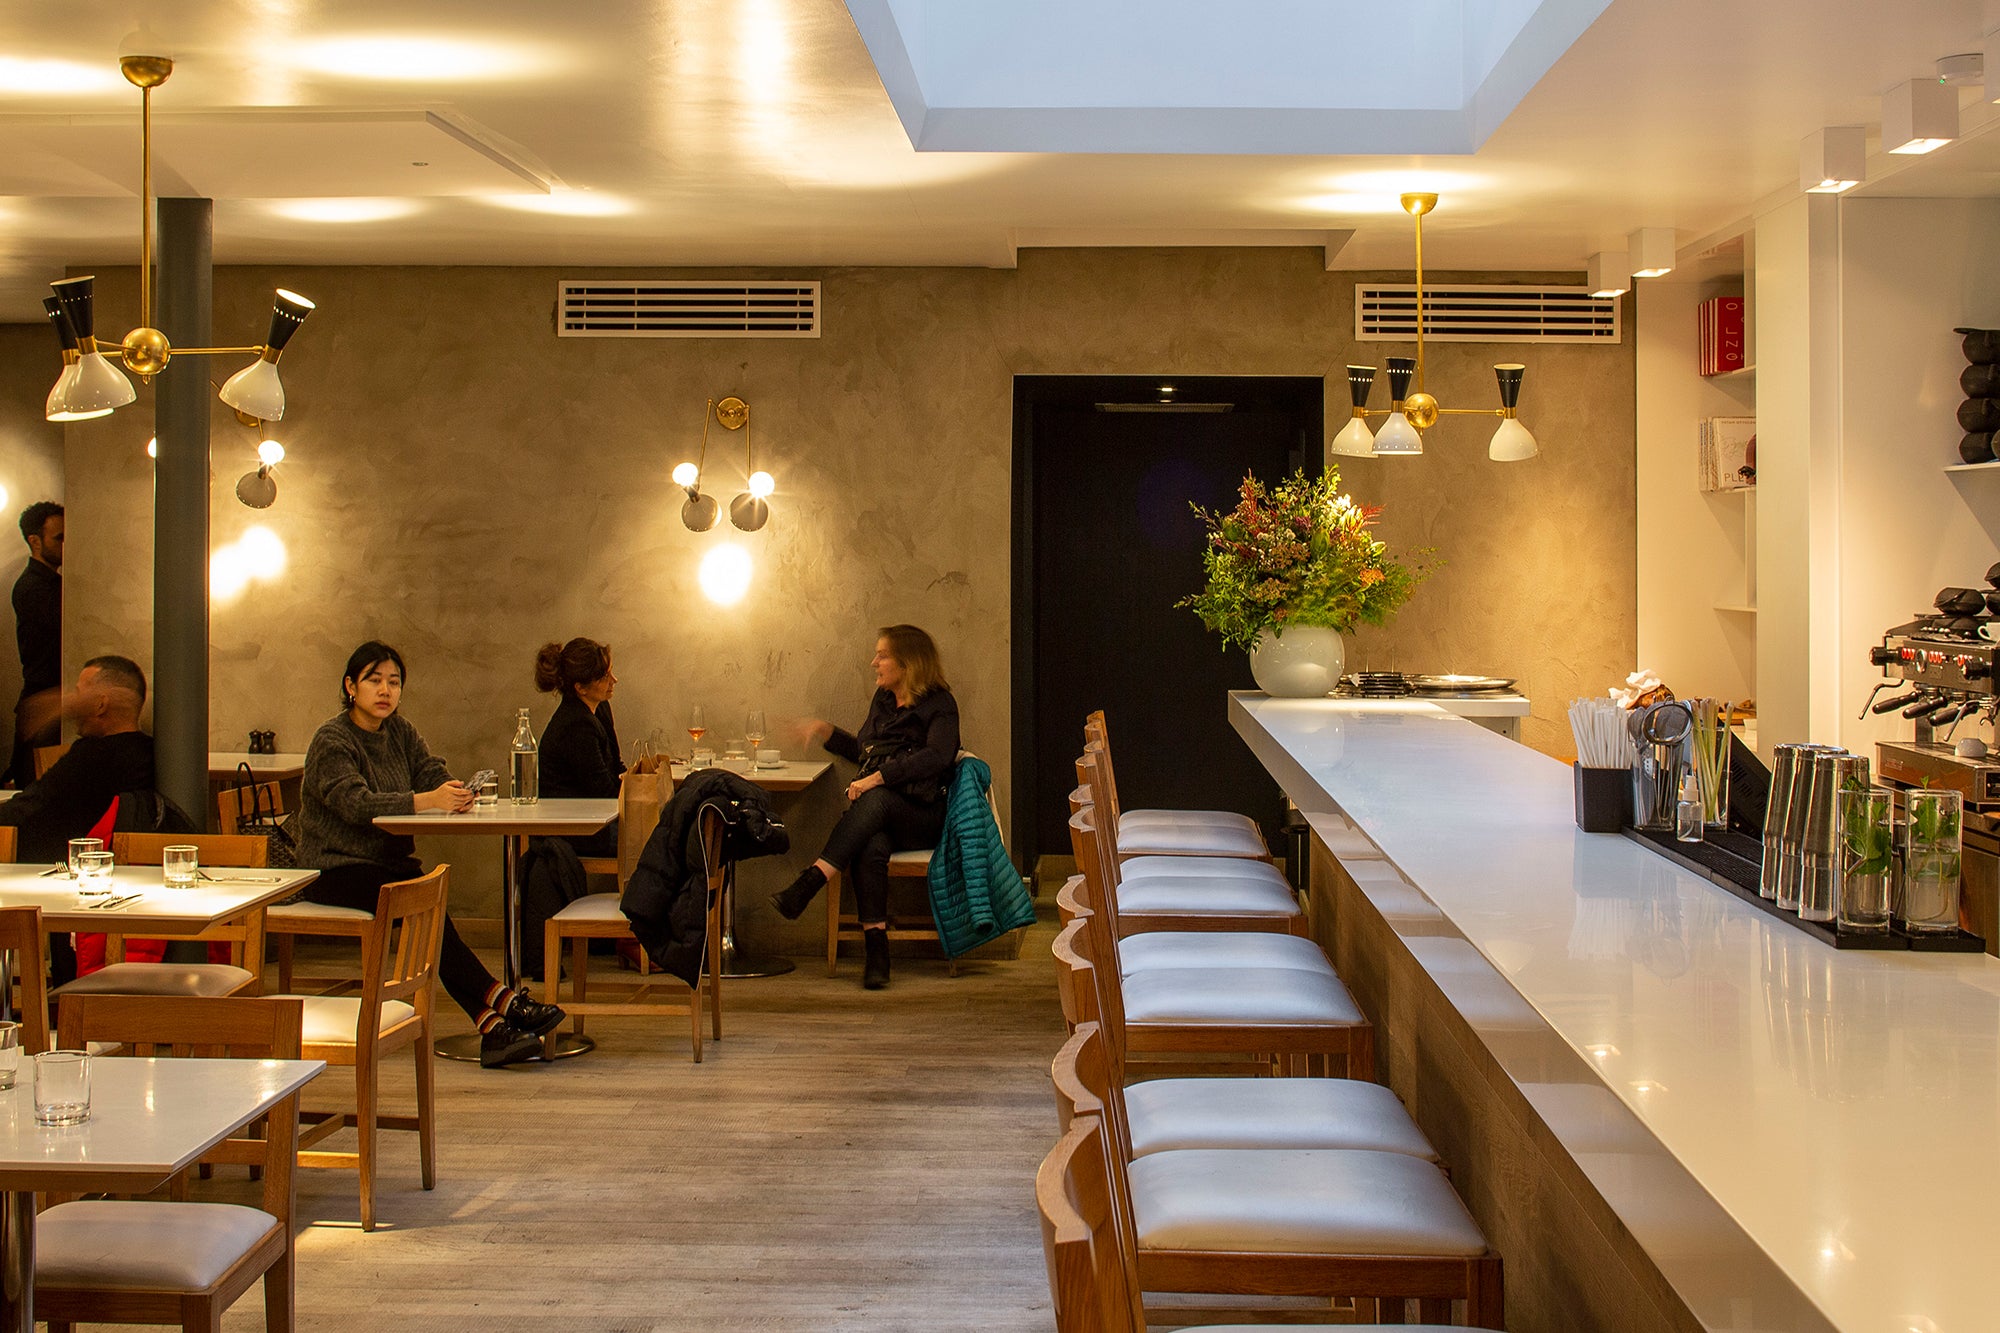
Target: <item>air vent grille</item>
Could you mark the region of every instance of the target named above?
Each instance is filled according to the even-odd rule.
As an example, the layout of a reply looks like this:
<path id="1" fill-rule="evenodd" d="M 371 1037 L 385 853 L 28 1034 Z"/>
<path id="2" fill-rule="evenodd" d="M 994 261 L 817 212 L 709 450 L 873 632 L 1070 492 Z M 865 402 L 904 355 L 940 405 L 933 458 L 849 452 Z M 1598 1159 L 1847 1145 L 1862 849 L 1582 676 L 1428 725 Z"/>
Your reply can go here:
<path id="1" fill-rule="evenodd" d="M 1424 334 L 1427 341 L 1535 343 L 1619 343 L 1622 339 L 1620 300 L 1593 297 L 1587 287 L 1511 285 L 1426 286 Z M 1362 341 L 1414 341 L 1416 334 L 1416 290 L 1414 284 L 1390 285 L 1356 284 L 1356 338 Z"/>
<path id="2" fill-rule="evenodd" d="M 557 332 L 560 337 L 676 338 L 816 338 L 820 336 L 820 282 L 700 280 L 618 281 L 562 281 L 559 285 Z"/>

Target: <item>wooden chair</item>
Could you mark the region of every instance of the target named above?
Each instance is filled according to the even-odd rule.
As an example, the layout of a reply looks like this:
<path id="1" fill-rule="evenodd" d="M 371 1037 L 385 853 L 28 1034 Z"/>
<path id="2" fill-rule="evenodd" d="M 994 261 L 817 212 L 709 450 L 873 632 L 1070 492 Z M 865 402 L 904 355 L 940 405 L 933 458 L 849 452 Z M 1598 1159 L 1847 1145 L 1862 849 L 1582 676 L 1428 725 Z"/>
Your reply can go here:
<path id="1" fill-rule="evenodd" d="M 32 753 L 35 779 L 39 779 L 65 755 L 70 747 L 69 742 L 51 746 L 35 747 Z"/>
<path id="2" fill-rule="evenodd" d="M 1097 1115 L 1079 1115 L 1038 1169 L 1035 1191 L 1058 1333 L 1147 1333 L 1147 1313 L 1141 1302 L 1143 1276 L 1131 1236 L 1114 1195 L 1112 1162 L 1103 1121 Z M 1448 1333 L 1442 1325 L 1341 1325 L 1355 1333 Z M 1263 1333 L 1271 1324 L 1205 1325 L 1205 1333 Z M 1257 1281 L 1263 1270 L 1246 1267 L 1244 1278 L 1235 1290 L 1252 1294 L 1265 1290 Z"/>
<path id="3" fill-rule="evenodd" d="M 362 937 L 363 956 L 360 994 L 351 997 L 303 996 L 304 1005 L 303 1056 L 355 1069 L 356 1111 L 351 1113 L 304 1112 L 308 1126 L 299 1136 L 299 1164 L 306 1168 L 358 1169 L 362 1229 L 375 1229 L 375 1164 L 378 1129 L 413 1130 L 418 1134 L 422 1189 L 435 1188 L 433 1012 L 436 976 L 444 926 L 449 866 L 441 865 L 422 877 L 383 885 L 367 934 Z M 382 1115 L 379 1105 L 379 1066 L 383 1059 L 406 1046 L 413 1051 L 416 1080 L 416 1115 Z M 318 1150 L 313 1147 L 342 1127 L 354 1126 L 360 1143 L 356 1152 Z"/>
<path id="4" fill-rule="evenodd" d="M 11 1016 L 21 1024 L 22 1071 L 16 1076 L 32 1079 L 32 1070 L 25 1064 L 30 1055 L 49 1049 L 48 996 L 46 981 L 46 940 L 39 906 L 0 907 L 0 951 L 6 955 L 7 968 L 17 988 Z M 5 974 L 0 974 L 0 994 L 5 992 Z"/>
<path id="5" fill-rule="evenodd" d="M 836 871 L 825 887 L 827 976 L 836 976 L 839 946 L 842 941 L 861 942 L 863 930 L 857 914 L 844 910 L 841 899 L 842 876 Z M 891 856 L 887 873 L 891 881 L 902 879 L 928 879 L 932 851 L 926 849 L 894 852 Z M 900 925 L 892 922 L 887 932 L 889 940 L 940 940 L 940 934 L 934 922 L 926 925 Z M 994 793 L 989 786 L 987 800 L 1004 842 L 1005 835 Z M 947 959 L 949 975 L 957 976 L 957 959 Z M 972 752 L 960 750 L 956 763 L 973 756 Z"/>
<path id="6" fill-rule="evenodd" d="M 301 936 L 362 940 L 372 921 L 369 913 L 359 909 L 304 902 L 274 905 L 266 911 L 265 932 L 271 941 L 278 971 L 278 990 L 284 993 L 297 993 L 303 987 L 331 994 L 355 989 L 360 983 L 353 977 L 295 977 L 295 940 Z M 243 822 L 260 810 L 277 815 L 285 813 L 281 783 L 267 782 L 248 787 L 227 787 L 217 795 L 219 827 L 223 834 L 236 834 Z"/>
<path id="7" fill-rule="evenodd" d="M 1083 917 L 1092 961 L 1096 963 L 1100 1006 L 1119 1050 L 1275 1059 L 1296 1072 L 1341 1056 L 1347 1077 L 1373 1079 L 1373 1029 L 1337 976 L 1285 967 L 1234 966 L 1160 967 L 1124 974 L 1113 917 L 1100 907 L 1109 875 L 1088 807 L 1070 818 L 1072 840 L 1091 913 Z"/>
<path id="8" fill-rule="evenodd" d="M 0 863 L 12 864 L 18 861 L 18 828 L 13 826 L 0 826 Z"/>
<path id="9" fill-rule="evenodd" d="M 702 1012 L 705 998 L 708 1004 L 712 1039 L 722 1039 L 722 1004 L 721 967 L 723 890 L 729 868 L 723 857 L 723 836 L 727 824 L 721 810 L 711 802 L 698 812 L 699 841 L 703 858 L 707 898 L 705 906 L 705 959 L 701 984 L 685 989 L 679 978 L 655 971 L 642 971 L 640 982 L 616 986 L 616 999 L 589 1000 L 588 941 L 596 938 L 634 939 L 621 905 L 622 892 L 593 894 L 570 903 L 545 924 L 542 998 L 545 1003 L 560 1003 L 571 1018 L 572 1031 L 583 1032 L 586 1015 L 689 1016 L 693 1059 L 697 1064 L 703 1060 Z M 571 998 L 560 999 L 561 946 L 564 939 L 570 940 Z M 669 987 L 675 992 L 686 990 L 685 1000 L 649 1000 L 651 993 Z"/>
<path id="10" fill-rule="evenodd" d="M 260 1121 L 261 1135 L 227 1138 L 200 1160 L 250 1165 L 262 1175 L 262 1209 L 212 1203 L 106 1200 L 56 1203 L 37 1217 L 34 1297 L 37 1317 L 47 1320 L 51 1333 L 67 1333 L 78 1323 L 179 1324 L 184 1330 L 218 1331 L 223 1311 L 261 1278 L 264 1287 L 266 1333 L 288 1333 L 294 1326 L 295 1245 L 294 1238 L 295 1162 L 299 1096 L 294 1093 Z M 186 998 L 71 996 L 62 1001 L 58 1028 L 66 1049 L 86 1049 L 86 1043 L 118 1044 L 130 1055 L 297 1059 L 301 1048 L 302 1005 L 296 1000 L 249 998 Z"/>
<path id="11" fill-rule="evenodd" d="M 266 911 L 260 908 L 193 934 L 147 938 L 227 943 L 230 957 L 228 963 L 125 962 L 123 933 L 106 932 L 106 966 L 57 988 L 58 997 L 70 995 L 220 996 L 261 994 Z M 117 864 L 159 865 L 167 845 L 193 845 L 203 866 L 258 868 L 266 865 L 266 839 L 245 836 L 114 833 L 110 847 Z"/>
<path id="12" fill-rule="evenodd" d="M 1101 802 L 1107 809 L 1106 828 L 1115 835 L 1125 856 L 1219 856 L 1271 862 L 1272 854 L 1256 821 L 1235 812 L 1211 810 L 1155 809 L 1124 811 L 1117 799 L 1108 741 L 1101 710 L 1086 721 L 1086 751 L 1095 752 L 1105 772 L 1107 795 Z"/>

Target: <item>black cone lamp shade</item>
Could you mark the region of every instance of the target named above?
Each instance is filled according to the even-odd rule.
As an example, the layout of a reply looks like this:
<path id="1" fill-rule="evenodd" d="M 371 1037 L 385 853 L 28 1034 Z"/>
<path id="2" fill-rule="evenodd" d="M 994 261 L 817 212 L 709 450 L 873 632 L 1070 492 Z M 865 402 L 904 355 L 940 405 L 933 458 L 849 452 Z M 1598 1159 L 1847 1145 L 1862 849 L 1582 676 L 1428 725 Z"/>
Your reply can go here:
<path id="1" fill-rule="evenodd" d="M 1403 413 L 1402 405 L 1409 392 L 1416 365 L 1414 358 L 1387 357 L 1387 374 L 1391 388 L 1392 410 L 1386 423 L 1376 435 L 1374 443 L 1374 456 L 1416 456 L 1423 452 L 1422 436 Z"/>
<path id="2" fill-rule="evenodd" d="M 275 366 L 285 346 L 315 307 L 312 301 L 280 288 L 276 295 L 267 341 L 258 360 L 230 377 L 217 392 L 223 402 L 240 413 L 265 421 L 282 420 L 285 408 L 285 394 Z"/>
<path id="3" fill-rule="evenodd" d="M 79 343 L 94 337 L 94 275 L 55 281 L 50 284 L 55 296 Z"/>
<path id="4" fill-rule="evenodd" d="M 60 312 L 76 340 L 79 356 L 75 365 L 66 367 L 47 403 L 48 420 L 78 420 L 102 415 L 136 399 L 136 390 L 127 376 L 98 351 L 94 336 L 94 276 L 86 276 L 50 283 Z"/>
<path id="5" fill-rule="evenodd" d="M 70 411 L 67 405 L 69 392 L 76 378 L 81 358 L 78 339 L 58 299 L 52 296 L 43 300 L 44 308 L 61 347 L 62 368 L 45 401 L 45 419 L 55 422 L 91 419 L 109 414 L 113 409 L 108 406 L 89 411 Z"/>
<path id="6" fill-rule="evenodd" d="M 1489 444 L 1489 458 L 1495 461 L 1522 461 L 1539 455 L 1539 446 L 1534 437 L 1515 417 L 1526 367 L 1516 363 L 1501 363 L 1494 366 L 1502 405 L 1502 419 Z"/>
<path id="7" fill-rule="evenodd" d="M 1375 452 L 1373 435 L 1366 421 L 1366 405 L 1371 394 L 1376 371 L 1375 367 L 1349 365 L 1347 370 L 1352 406 L 1351 418 L 1328 442 L 1328 454 L 1353 457 L 1372 456 Z"/>

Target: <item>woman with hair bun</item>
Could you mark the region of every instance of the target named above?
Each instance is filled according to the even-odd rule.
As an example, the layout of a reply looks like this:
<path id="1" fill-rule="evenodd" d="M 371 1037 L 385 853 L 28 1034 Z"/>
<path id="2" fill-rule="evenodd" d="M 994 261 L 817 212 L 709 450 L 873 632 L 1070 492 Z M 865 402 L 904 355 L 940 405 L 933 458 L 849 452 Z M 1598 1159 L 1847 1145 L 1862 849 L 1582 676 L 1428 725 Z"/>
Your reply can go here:
<path id="1" fill-rule="evenodd" d="M 552 798 L 617 798 L 623 769 L 610 703 L 616 683 L 609 646 L 583 636 L 564 643 L 546 642 L 537 652 L 534 670 L 536 688 L 561 698 L 539 741 L 540 795 Z M 617 855 L 618 830 L 615 822 L 593 835 L 568 839 L 581 857 L 604 857 Z"/>

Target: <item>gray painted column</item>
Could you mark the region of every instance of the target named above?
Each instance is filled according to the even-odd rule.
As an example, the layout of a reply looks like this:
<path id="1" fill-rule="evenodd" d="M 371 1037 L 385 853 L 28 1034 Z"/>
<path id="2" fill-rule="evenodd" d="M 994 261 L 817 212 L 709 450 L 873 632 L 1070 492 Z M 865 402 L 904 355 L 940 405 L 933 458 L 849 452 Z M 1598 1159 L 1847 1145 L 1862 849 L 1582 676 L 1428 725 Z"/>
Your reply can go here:
<path id="1" fill-rule="evenodd" d="M 210 497 L 210 357 L 176 357 L 156 380 L 154 394 L 158 455 L 155 465 L 154 534 L 154 638 L 151 688 L 158 788 L 206 829 L 213 816 L 207 792 Z M 205 198 L 163 198 L 157 201 L 158 235 L 157 323 L 174 346 L 212 346 L 211 273 L 212 204 Z"/>

